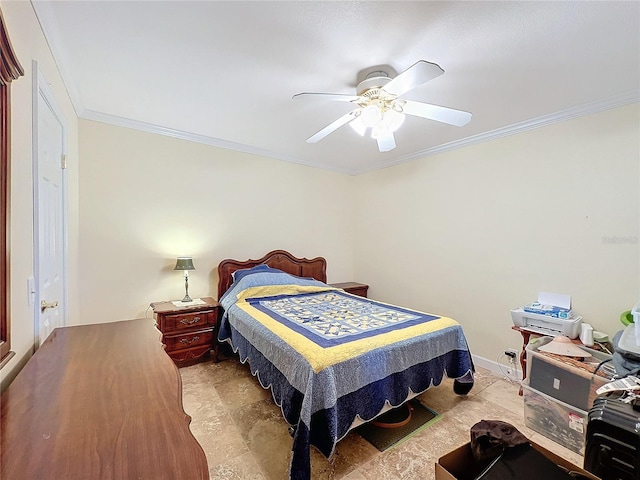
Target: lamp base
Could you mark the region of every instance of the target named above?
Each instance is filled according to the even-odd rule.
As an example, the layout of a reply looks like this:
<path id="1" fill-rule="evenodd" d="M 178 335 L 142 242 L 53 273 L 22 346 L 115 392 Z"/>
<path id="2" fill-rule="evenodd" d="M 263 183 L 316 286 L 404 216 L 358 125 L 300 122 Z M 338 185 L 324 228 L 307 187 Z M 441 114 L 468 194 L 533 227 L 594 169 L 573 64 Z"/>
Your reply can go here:
<path id="1" fill-rule="evenodd" d="M 185 270 L 185 295 L 182 301 L 184 303 L 193 301 L 189 295 L 188 290 L 188 270 Z"/>

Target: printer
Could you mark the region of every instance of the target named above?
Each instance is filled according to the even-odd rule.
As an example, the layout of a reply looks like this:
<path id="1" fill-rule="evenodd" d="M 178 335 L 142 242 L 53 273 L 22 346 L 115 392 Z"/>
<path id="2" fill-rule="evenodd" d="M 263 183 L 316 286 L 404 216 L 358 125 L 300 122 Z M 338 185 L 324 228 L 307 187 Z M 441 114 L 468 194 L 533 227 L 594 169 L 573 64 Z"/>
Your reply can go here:
<path id="1" fill-rule="evenodd" d="M 543 314 L 527 312 L 522 308 L 511 309 L 511 315 L 514 325 L 523 329 L 544 335 L 551 336 L 566 336 L 572 339 L 579 337 L 582 321 L 582 316 L 568 318 L 561 318 Z"/>
<path id="2" fill-rule="evenodd" d="M 523 329 L 544 335 L 551 336 L 564 336 L 574 339 L 578 337 L 581 330 L 582 316 L 574 317 L 571 308 L 571 297 L 567 295 L 539 292 L 538 297 L 538 301 L 525 306 L 511 310 L 511 315 L 514 325 Z"/>

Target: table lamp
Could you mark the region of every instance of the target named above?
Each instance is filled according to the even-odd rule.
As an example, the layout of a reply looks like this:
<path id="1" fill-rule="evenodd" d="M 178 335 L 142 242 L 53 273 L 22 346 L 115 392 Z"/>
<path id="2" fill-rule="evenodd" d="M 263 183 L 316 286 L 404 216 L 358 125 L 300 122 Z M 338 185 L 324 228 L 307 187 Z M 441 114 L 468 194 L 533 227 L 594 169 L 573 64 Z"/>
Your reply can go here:
<path id="1" fill-rule="evenodd" d="M 191 302 L 192 300 L 188 293 L 188 272 L 191 270 L 196 270 L 193 264 L 192 257 L 178 257 L 174 270 L 180 270 L 184 271 L 185 285 L 185 295 L 181 302 Z"/>

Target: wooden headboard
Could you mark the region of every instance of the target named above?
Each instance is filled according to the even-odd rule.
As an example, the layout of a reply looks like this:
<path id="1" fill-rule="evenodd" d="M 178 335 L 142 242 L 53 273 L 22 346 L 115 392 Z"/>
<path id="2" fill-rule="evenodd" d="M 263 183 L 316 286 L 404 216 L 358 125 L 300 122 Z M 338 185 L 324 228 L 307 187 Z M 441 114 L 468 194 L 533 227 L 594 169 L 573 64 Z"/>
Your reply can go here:
<path id="1" fill-rule="evenodd" d="M 219 282 L 218 287 L 218 299 L 220 299 L 233 282 L 232 273 L 237 270 L 250 268 L 262 264 L 281 270 L 287 273 L 302 277 L 311 277 L 322 282 L 326 282 L 326 260 L 322 257 L 317 257 L 312 259 L 302 258 L 298 258 L 286 251 L 282 250 L 275 250 L 268 253 L 260 259 L 254 260 L 251 259 L 243 261 L 231 259 L 226 259 L 220 262 L 218 269 Z"/>

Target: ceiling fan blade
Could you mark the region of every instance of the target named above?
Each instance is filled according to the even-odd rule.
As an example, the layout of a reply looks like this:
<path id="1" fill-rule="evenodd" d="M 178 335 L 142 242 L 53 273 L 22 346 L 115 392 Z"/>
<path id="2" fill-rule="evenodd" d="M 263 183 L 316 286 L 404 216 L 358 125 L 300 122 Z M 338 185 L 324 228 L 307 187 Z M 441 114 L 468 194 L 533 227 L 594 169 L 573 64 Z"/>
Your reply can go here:
<path id="1" fill-rule="evenodd" d="M 378 147 L 380 152 L 386 152 L 395 149 L 396 145 L 394 136 L 392 132 L 387 130 L 387 131 L 376 136 Z"/>
<path id="2" fill-rule="evenodd" d="M 305 141 L 308 143 L 315 143 L 319 141 L 342 126 L 349 122 L 355 118 L 356 114 L 360 109 L 354 109 L 336 120 L 319 131 L 310 137 Z"/>
<path id="3" fill-rule="evenodd" d="M 443 74 L 444 70 L 439 65 L 421 60 L 399 74 L 387 84 L 383 86 L 383 90 L 391 94 L 399 96 L 418 86 L 423 84 Z"/>
<path id="4" fill-rule="evenodd" d="M 403 113 L 416 116 L 434 120 L 456 126 L 464 126 L 471 120 L 472 114 L 468 112 L 430 104 L 407 100 L 405 104 L 401 107 Z"/>
<path id="5" fill-rule="evenodd" d="M 308 98 L 315 97 L 322 100 L 340 101 L 349 102 L 358 101 L 362 97 L 355 95 L 339 94 L 323 93 L 313 93 L 305 92 L 303 93 L 296 94 L 291 98 L 295 99 Z"/>

